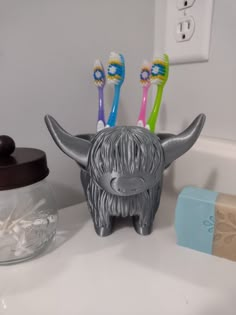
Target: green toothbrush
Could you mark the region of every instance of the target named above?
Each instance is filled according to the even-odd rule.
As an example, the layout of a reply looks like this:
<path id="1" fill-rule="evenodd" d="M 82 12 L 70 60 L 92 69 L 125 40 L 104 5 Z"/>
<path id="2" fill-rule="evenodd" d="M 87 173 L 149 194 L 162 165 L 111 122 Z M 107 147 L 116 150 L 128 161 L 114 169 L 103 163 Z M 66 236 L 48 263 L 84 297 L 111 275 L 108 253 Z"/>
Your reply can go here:
<path id="1" fill-rule="evenodd" d="M 155 132 L 155 128 L 161 103 L 163 91 L 163 89 L 168 78 L 169 68 L 169 59 L 167 54 L 165 54 L 161 57 L 155 58 L 152 63 L 150 80 L 152 84 L 156 84 L 158 86 L 155 100 L 152 111 L 149 117 L 148 121 L 146 125 L 146 128 L 153 132 Z"/>

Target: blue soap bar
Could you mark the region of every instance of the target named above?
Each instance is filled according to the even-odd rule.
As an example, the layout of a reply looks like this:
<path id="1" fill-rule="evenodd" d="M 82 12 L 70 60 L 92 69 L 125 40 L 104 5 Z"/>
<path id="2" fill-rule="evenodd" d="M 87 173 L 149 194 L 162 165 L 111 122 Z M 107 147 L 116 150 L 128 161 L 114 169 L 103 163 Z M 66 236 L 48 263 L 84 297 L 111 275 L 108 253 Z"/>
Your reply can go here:
<path id="1" fill-rule="evenodd" d="M 177 238 L 177 242 L 179 245 L 187 247 L 207 253 L 211 254 L 214 234 L 215 212 L 215 205 L 218 194 L 219 193 L 195 187 L 185 187 L 179 195 L 176 208 L 175 221 L 175 226 Z"/>
<path id="2" fill-rule="evenodd" d="M 236 196 L 220 193 L 194 187 L 186 187 L 180 194 L 177 202 L 175 224 L 177 239 L 177 243 L 183 246 L 207 253 L 226 258 L 231 260 L 236 261 Z"/>

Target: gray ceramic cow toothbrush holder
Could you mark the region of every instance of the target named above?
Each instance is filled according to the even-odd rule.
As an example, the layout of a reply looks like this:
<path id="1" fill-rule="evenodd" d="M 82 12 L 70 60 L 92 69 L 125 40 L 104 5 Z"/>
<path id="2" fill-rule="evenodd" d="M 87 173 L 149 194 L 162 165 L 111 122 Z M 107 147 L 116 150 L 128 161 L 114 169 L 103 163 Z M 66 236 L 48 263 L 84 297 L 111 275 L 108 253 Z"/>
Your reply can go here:
<path id="1" fill-rule="evenodd" d="M 46 124 L 52 137 L 59 148 L 66 154 L 77 162 L 81 169 L 81 180 L 88 203 L 96 232 L 100 236 L 106 236 L 112 233 L 114 217 L 124 217 L 131 216 L 133 220 L 133 224 L 136 232 L 142 235 L 147 235 L 151 233 L 154 218 L 159 206 L 163 179 L 163 172 L 171 163 L 190 149 L 198 138 L 205 123 L 205 114 L 200 114 L 187 129 L 178 135 L 166 134 L 159 134 L 157 135 L 142 127 L 130 126 L 125 127 L 121 126 L 103 129 L 99 133 L 91 135 L 89 134 L 73 136 L 66 132 L 56 121 L 53 117 L 49 116 L 45 117 Z"/>

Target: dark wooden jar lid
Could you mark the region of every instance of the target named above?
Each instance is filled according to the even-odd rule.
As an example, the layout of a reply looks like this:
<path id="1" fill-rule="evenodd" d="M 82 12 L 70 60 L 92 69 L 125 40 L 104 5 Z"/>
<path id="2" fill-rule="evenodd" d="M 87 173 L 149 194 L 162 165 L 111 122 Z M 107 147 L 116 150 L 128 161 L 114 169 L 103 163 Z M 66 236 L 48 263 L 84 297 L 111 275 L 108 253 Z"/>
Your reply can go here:
<path id="1" fill-rule="evenodd" d="M 47 162 L 46 155 L 43 151 L 37 149 L 29 148 L 15 148 L 15 143 L 13 139 L 3 134 L 0 138 L 0 190 L 6 190 L 23 187 L 37 182 L 45 178 L 49 174 L 49 170 L 47 166 Z"/>

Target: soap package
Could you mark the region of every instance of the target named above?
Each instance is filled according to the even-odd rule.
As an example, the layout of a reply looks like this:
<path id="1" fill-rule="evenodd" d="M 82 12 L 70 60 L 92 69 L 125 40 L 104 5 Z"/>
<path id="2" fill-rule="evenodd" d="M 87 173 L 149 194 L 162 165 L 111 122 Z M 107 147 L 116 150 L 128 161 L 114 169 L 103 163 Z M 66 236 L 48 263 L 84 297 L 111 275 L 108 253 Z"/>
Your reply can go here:
<path id="1" fill-rule="evenodd" d="M 229 195 L 189 186 L 183 189 L 179 195 L 176 207 L 175 222 L 175 226 L 178 245 L 184 246 L 189 248 L 236 261 L 236 196 Z"/>

